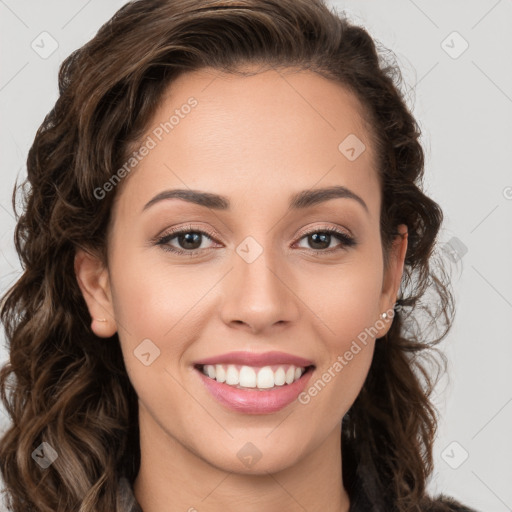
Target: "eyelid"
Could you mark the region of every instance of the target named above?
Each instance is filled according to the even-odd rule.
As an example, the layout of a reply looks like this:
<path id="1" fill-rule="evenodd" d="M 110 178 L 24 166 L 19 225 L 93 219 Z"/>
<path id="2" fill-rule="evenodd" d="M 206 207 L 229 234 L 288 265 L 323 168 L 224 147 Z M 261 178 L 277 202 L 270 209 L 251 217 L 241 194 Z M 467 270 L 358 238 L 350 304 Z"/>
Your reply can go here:
<path id="1" fill-rule="evenodd" d="M 315 226 L 302 229 L 294 238 L 293 246 L 297 244 L 305 237 L 314 233 L 326 233 L 336 236 L 340 241 L 341 247 L 320 250 L 304 248 L 299 248 L 319 256 L 331 254 L 350 247 L 356 246 L 358 242 L 349 229 L 338 226 L 324 226 Z M 214 242 L 219 243 L 215 234 L 208 228 L 196 227 L 189 224 L 166 230 L 150 240 L 151 245 L 160 245 L 165 251 L 181 255 L 185 254 L 190 257 L 197 256 L 214 248 L 187 250 L 173 247 L 162 241 L 165 239 L 172 239 L 181 233 L 193 232 L 205 235 Z"/>
<path id="2" fill-rule="evenodd" d="M 190 224 L 165 230 L 151 239 L 151 242 L 156 242 L 160 239 L 175 233 L 179 233 L 187 231 L 201 232 L 205 233 L 216 242 L 218 242 L 216 235 L 213 231 L 206 227 L 199 227 Z M 332 230 L 339 231 L 347 236 L 351 238 L 355 238 L 351 231 L 347 228 L 339 226 L 334 227 L 330 226 L 321 225 L 305 228 L 304 228 L 296 234 L 294 238 L 302 238 L 306 235 L 310 234 L 313 232 L 319 232 Z"/>
<path id="3" fill-rule="evenodd" d="M 208 235 L 215 242 L 219 243 L 214 232 L 208 228 L 198 227 L 193 226 L 189 224 L 190 225 L 181 226 L 174 228 L 167 229 L 157 235 L 150 240 L 150 244 L 156 244 L 164 238 L 170 237 L 171 235 L 175 235 L 179 234 L 183 232 L 197 232 Z M 186 252 L 191 252 L 190 250 Z"/>
<path id="4" fill-rule="evenodd" d="M 316 232 L 321 232 L 332 231 L 341 233 L 350 238 L 355 239 L 355 238 L 351 231 L 347 228 L 339 226 L 335 226 L 323 225 L 318 226 L 314 226 L 302 229 L 296 236 L 296 238 L 300 239 L 309 234 Z"/>

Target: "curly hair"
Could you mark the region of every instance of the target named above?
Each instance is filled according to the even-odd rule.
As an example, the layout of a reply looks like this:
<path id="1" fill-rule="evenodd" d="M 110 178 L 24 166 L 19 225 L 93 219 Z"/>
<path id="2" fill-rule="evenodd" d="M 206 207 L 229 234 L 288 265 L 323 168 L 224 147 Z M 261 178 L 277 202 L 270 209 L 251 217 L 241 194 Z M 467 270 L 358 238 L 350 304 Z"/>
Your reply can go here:
<path id="1" fill-rule="evenodd" d="M 138 471 L 140 459 L 137 395 L 127 375 L 117 334 L 106 344 L 91 331 L 89 313 L 74 272 L 74 259 L 77 248 L 86 248 L 107 261 L 107 237 L 112 205 L 120 187 L 99 201 L 93 191 L 109 180 L 145 131 L 167 88 L 180 74 L 207 67 L 244 76 L 243 65 L 253 63 L 275 69 L 293 68 L 308 70 L 341 84 L 358 97 L 376 153 L 382 197 L 380 227 L 384 257 L 401 224 L 408 226 L 408 244 L 401 286 L 392 325 L 382 343 L 377 343 L 369 372 L 361 391 L 342 422 L 343 479 L 349 487 L 357 466 L 364 467 L 375 491 L 399 512 L 418 511 L 427 498 L 426 485 L 433 468 L 432 450 L 437 427 L 437 412 L 429 397 L 447 360 L 435 345 L 447 335 L 453 319 L 453 298 L 445 270 L 434 264 L 436 241 L 442 220 L 442 209 L 423 192 L 424 154 L 420 141 L 420 127 L 410 112 L 401 89 L 402 76 L 392 52 L 380 47 L 364 29 L 318 0 L 134 0 L 124 6 L 101 27 L 93 39 L 66 58 L 59 71 L 59 98 L 40 126 L 27 156 L 27 180 L 14 186 L 13 203 L 17 221 L 14 239 L 24 272 L 4 295 L 0 312 L 11 358 L 0 370 L 0 395 L 12 423 L 0 440 L 0 467 L 10 510 L 15 512 L 114 511 L 118 475 L 125 474 L 132 482 Z M 60 456 L 43 473 L 30 455 L 43 441 L 56 448 Z M 19 192 L 23 199 L 21 216 L 15 206 Z"/>

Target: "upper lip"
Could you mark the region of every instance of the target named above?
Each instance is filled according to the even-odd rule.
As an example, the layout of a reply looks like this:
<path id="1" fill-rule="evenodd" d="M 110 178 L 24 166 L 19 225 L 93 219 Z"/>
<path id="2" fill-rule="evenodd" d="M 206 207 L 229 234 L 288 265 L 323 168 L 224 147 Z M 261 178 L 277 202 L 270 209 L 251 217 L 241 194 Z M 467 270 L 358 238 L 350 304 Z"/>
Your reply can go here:
<path id="1" fill-rule="evenodd" d="M 276 351 L 260 353 L 249 352 L 245 351 L 235 351 L 195 361 L 194 365 L 234 364 L 250 366 L 260 366 L 286 364 L 302 367 L 312 366 L 313 362 L 304 358 L 294 355 Z"/>

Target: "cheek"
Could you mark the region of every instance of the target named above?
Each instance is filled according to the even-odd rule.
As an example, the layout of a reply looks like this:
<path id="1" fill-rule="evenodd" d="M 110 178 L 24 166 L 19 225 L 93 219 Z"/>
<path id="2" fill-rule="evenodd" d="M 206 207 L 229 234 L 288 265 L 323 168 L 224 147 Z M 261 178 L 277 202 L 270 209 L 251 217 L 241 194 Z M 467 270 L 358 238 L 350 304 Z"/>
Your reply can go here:
<path id="1" fill-rule="evenodd" d="M 305 271 L 300 273 L 301 288 L 301 297 L 312 315 L 317 317 L 324 326 L 322 337 L 330 339 L 333 348 L 342 348 L 346 342 L 354 338 L 366 328 L 375 324 L 379 317 L 379 305 L 382 286 L 382 264 L 377 258 L 367 258 L 364 254 L 358 253 L 342 264 L 331 266 L 308 267 Z"/>
<path id="2" fill-rule="evenodd" d="M 372 361 L 377 323 L 379 319 L 379 302 L 382 285 L 382 262 L 377 258 L 360 254 L 339 266 L 303 274 L 303 297 L 309 309 L 316 314 L 311 315 L 313 325 L 317 325 L 315 338 L 322 341 L 322 347 L 318 349 L 323 351 L 322 364 L 318 372 L 318 382 L 313 382 L 307 393 L 312 392 L 311 399 L 318 395 L 326 410 L 326 414 L 334 414 L 334 419 L 341 412 L 346 412 L 361 389 Z M 335 411 L 329 412 L 329 407 L 336 403 Z M 331 391 L 319 393 L 324 387 Z"/>
<path id="3" fill-rule="evenodd" d="M 189 319 L 202 309 L 201 298 L 214 284 L 218 276 L 193 270 L 193 265 L 174 266 L 162 264 L 161 258 L 157 263 L 142 254 L 138 257 L 120 258 L 113 261 L 113 299 L 116 318 L 122 325 L 128 336 L 153 338 L 157 340 L 162 340 L 176 330 L 180 329 L 184 323 L 191 324 Z"/>
<path id="4" fill-rule="evenodd" d="M 359 273 L 353 269 L 335 281 L 331 279 L 331 285 L 325 294 L 317 296 L 317 302 L 312 308 L 322 312 L 318 315 L 322 320 L 323 326 L 318 329 L 316 336 L 322 344 L 320 349 L 323 353 L 321 364 L 316 370 L 315 375 L 299 398 L 299 402 L 307 407 L 312 417 L 322 416 L 326 428 L 334 428 L 354 403 L 366 379 L 373 357 L 375 342 L 374 326 L 378 319 L 378 302 L 380 289 L 378 277 L 378 271 L 374 276 L 371 272 Z"/>
<path id="5" fill-rule="evenodd" d="M 167 403 L 181 404 L 180 407 L 191 406 L 183 397 L 183 391 L 176 379 L 175 369 L 180 365 L 180 360 L 190 342 L 198 338 L 203 327 L 200 322 L 205 308 L 200 298 L 215 284 L 215 277 L 192 271 L 192 265 L 173 268 L 169 265 L 156 264 L 142 255 L 112 258 L 112 290 L 114 309 L 126 369 L 130 380 L 140 400 L 155 418 L 164 396 Z"/>

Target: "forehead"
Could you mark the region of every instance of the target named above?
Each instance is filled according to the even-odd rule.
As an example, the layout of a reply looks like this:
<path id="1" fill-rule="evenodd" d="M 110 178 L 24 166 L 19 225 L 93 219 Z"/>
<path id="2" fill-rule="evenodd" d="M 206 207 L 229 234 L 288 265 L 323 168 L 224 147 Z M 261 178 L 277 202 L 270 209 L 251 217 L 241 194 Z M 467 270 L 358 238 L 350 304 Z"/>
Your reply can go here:
<path id="1" fill-rule="evenodd" d="M 139 145 L 150 141 L 151 149 L 137 164 L 124 184 L 126 191 L 122 195 L 132 204 L 140 204 L 164 188 L 187 188 L 218 192 L 224 195 L 255 196 L 255 188 L 263 192 L 268 186 L 266 198 L 273 197 L 272 190 L 279 189 L 286 198 L 299 189 L 340 184 L 356 188 L 371 201 L 378 184 L 370 132 L 363 117 L 363 108 L 356 96 L 342 86 L 313 72 L 290 70 L 270 70 L 246 76 L 224 73 L 209 68 L 180 75 L 167 89 Z"/>

